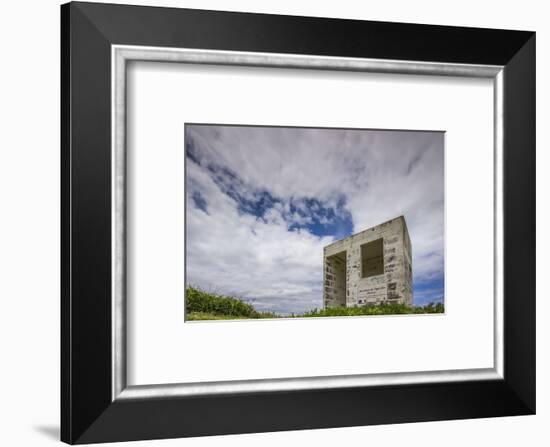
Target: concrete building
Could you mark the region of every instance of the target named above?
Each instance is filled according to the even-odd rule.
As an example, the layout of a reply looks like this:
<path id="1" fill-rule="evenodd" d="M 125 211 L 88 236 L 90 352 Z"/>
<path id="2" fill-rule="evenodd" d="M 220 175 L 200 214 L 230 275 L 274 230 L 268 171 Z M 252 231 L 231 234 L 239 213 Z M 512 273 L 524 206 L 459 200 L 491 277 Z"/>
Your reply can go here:
<path id="1" fill-rule="evenodd" d="M 401 216 L 324 247 L 324 307 L 343 306 L 347 307 L 386 303 L 403 303 L 413 306 L 412 287 L 412 256 L 410 239 L 404 217 Z"/>

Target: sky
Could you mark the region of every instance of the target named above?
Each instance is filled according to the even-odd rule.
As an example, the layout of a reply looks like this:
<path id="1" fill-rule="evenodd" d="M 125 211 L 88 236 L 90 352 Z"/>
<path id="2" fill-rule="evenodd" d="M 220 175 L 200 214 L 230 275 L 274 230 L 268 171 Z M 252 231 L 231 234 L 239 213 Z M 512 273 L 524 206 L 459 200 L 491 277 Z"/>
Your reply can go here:
<path id="1" fill-rule="evenodd" d="M 415 306 L 444 300 L 444 134 L 440 132 L 202 125 L 188 125 L 185 130 L 186 174 L 186 283 L 211 292 L 237 297 L 254 305 L 258 310 L 287 314 L 322 308 L 323 246 L 402 215 L 406 220 L 412 245 L 413 263 L 413 297 Z"/>

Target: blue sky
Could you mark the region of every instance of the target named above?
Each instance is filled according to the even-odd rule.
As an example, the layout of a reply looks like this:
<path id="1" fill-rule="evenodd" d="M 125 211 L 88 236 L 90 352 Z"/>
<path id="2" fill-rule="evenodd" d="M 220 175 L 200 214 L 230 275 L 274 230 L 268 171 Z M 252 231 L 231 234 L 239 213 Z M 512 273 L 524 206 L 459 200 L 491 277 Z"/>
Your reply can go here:
<path id="1" fill-rule="evenodd" d="M 186 179 L 187 283 L 215 292 L 235 296 L 252 303 L 260 310 L 288 313 L 298 313 L 322 306 L 322 278 L 323 246 L 401 215 L 406 218 L 413 249 L 413 280 L 414 304 L 444 301 L 444 137 L 442 132 L 423 132 L 231 126 L 186 125 Z"/>

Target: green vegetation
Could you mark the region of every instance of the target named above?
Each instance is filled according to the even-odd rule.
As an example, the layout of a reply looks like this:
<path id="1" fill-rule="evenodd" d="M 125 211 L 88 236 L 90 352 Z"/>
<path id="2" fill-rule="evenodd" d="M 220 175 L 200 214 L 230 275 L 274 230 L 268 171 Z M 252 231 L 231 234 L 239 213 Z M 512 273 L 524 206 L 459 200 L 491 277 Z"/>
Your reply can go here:
<path id="1" fill-rule="evenodd" d="M 278 315 L 271 313 L 259 312 L 251 305 L 235 298 L 211 293 L 192 287 L 187 287 L 186 294 L 186 302 L 187 320 L 194 320 L 225 319 L 245 319 L 268 318 L 276 318 Z"/>
<path id="2" fill-rule="evenodd" d="M 293 318 L 349 316 L 384 315 L 411 314 L 431 314 L 444 312 L 444 305 L 440 303 L 436 304 L 431 303 L 422 307 L 412 307 L 402 304 L 386 304 L 357 307 L 338 307 L 319 310 L 315 309 L 302 314 L 295 314 L 284 316 L 268 312 L 258 312 L 252 305 L 235 298 L 211 293 L 192 287 L 187 287 L 186 304 L 187 320 L 226 320 L 272 318 Z"/>
<path id="3" fill-rule="evenodd" d="M 421 314 L 444 313 L 444 306 L 440 303 L 436 304 L 430 303 L 431 304 L 421 307 L 413 307 L 402 304 L 385 304 L 357 307 L 340 307 L 328 308 L 320 310 L 315 309 L 315 310 L 307 312 L 299 317 L 316 317 L 339 316 L 354 316 L 377 315 L 417 314 Z"/>
<path id="4" fill-rule="evenodd" d="M 246 319 L 250 319 L 251 317 L 228 315 L 210 313 L 202 312 L 192 312 L 187 315 L 189 320 L 197 321 L 214 320 L 229 320 Z"/>

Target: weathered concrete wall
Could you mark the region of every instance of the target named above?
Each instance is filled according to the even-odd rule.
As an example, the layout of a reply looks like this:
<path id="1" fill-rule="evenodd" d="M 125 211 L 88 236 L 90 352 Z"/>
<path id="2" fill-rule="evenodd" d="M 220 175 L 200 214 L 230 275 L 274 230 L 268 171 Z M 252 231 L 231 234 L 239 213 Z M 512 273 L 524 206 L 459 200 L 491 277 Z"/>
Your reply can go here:
<path id="1" fill-rule="evenodd" d="M 404 216 L 389 221 L 324 247 L 324 307 L 343 306 L 360 306 L 385 302 L 401 302 L 412 306 L 412 265 L 411 244 Z M 345 286 L 342 285 L 343 278 L 341 274 L 342 263 L 345 268 Z M 345 252 L 345 263 L 340 262 L 336 268 L 336 261 L 343 259 Z M 345 300 L 342 299 L 342 287 L 345 287 Z"/>

